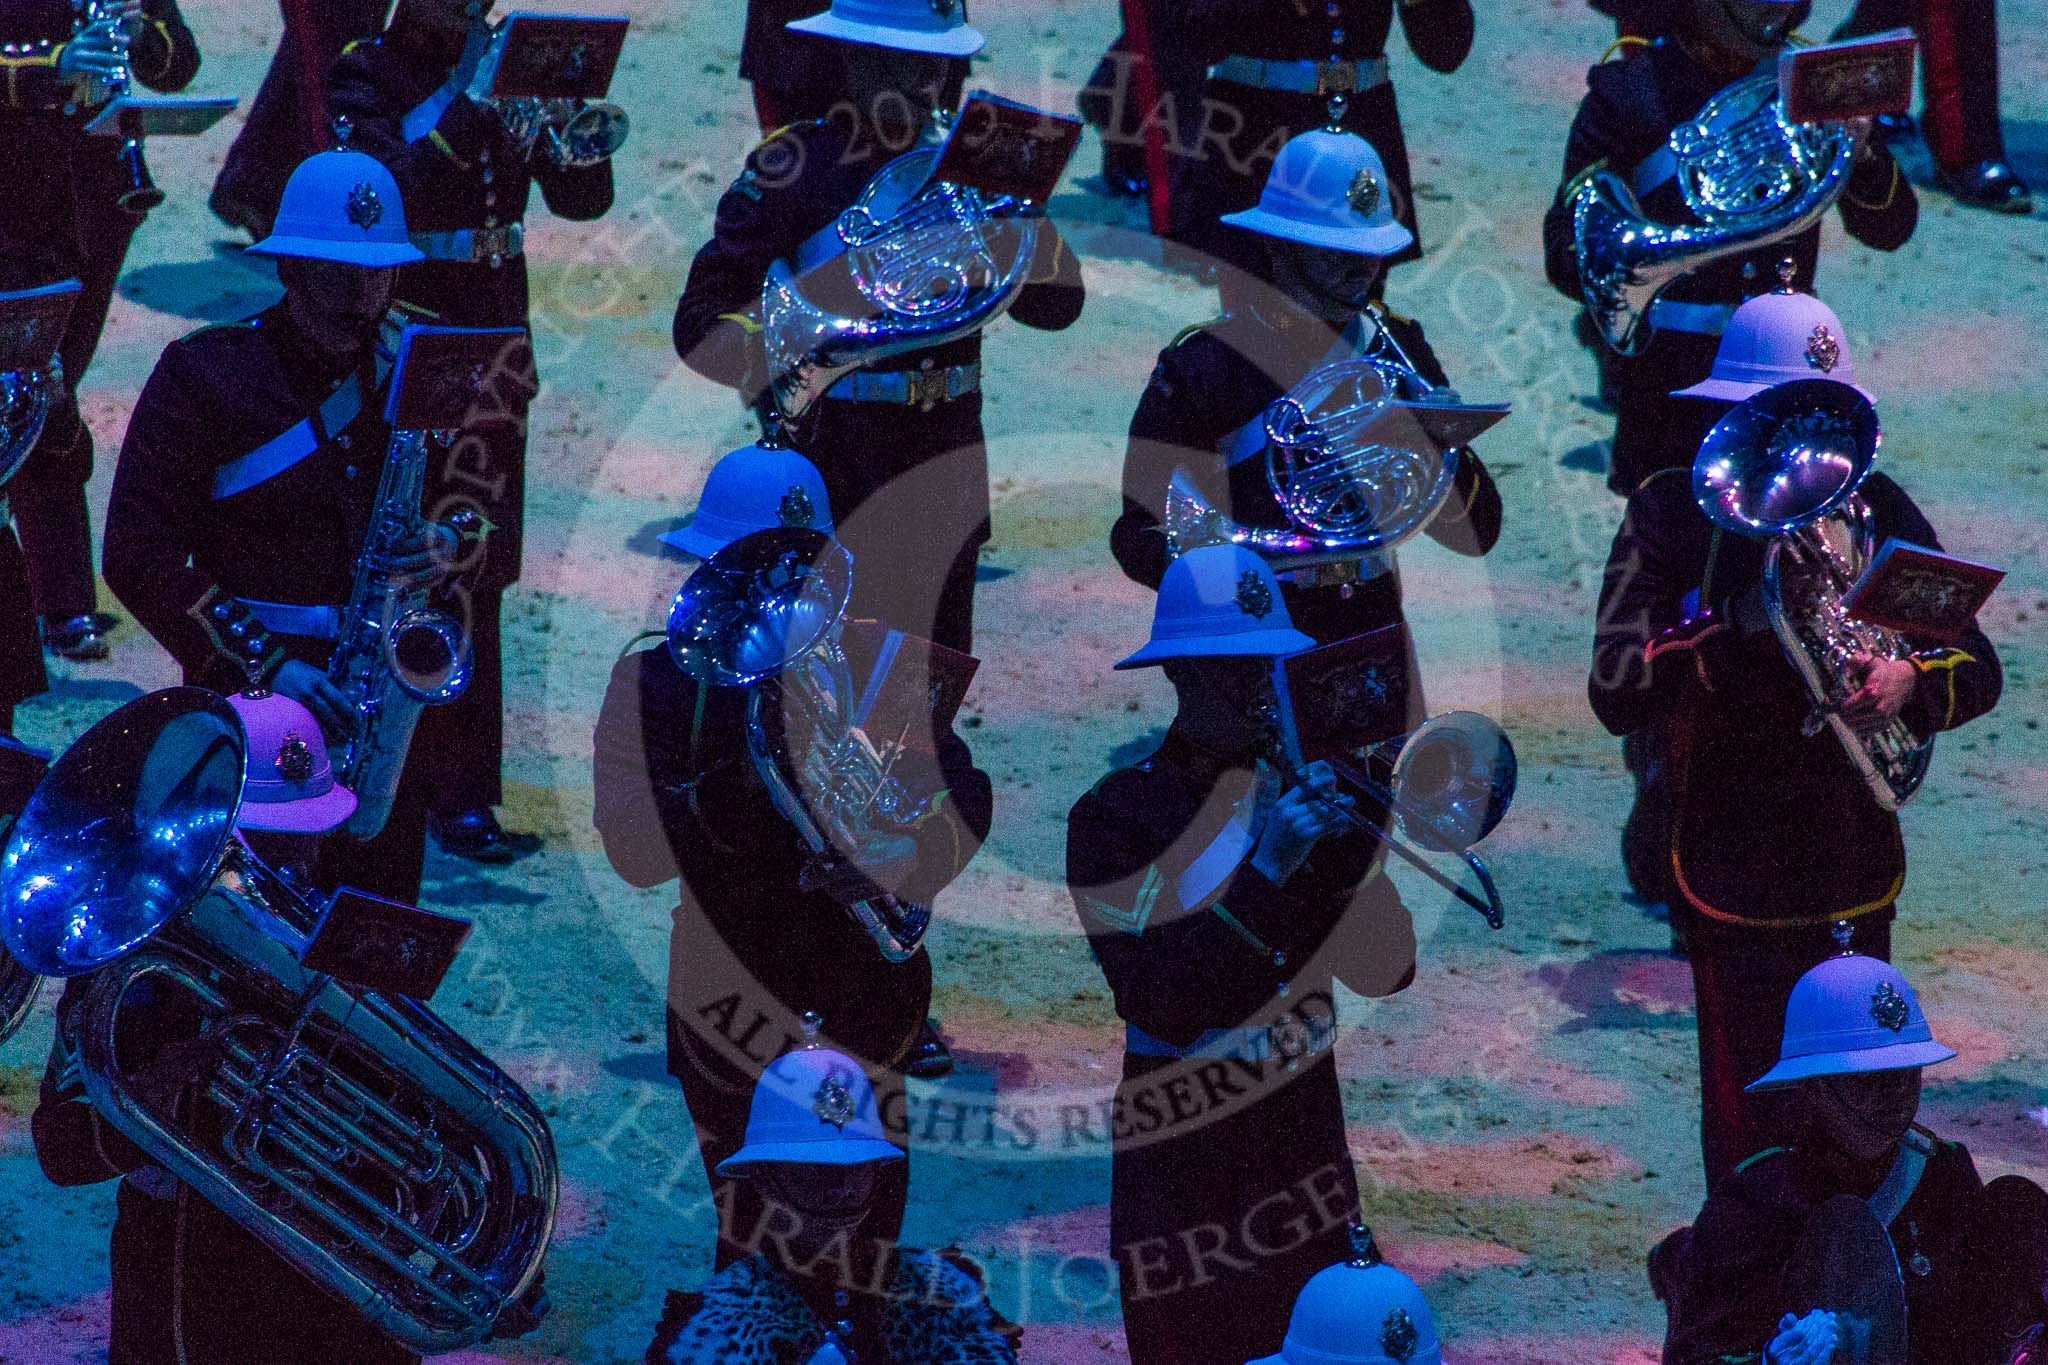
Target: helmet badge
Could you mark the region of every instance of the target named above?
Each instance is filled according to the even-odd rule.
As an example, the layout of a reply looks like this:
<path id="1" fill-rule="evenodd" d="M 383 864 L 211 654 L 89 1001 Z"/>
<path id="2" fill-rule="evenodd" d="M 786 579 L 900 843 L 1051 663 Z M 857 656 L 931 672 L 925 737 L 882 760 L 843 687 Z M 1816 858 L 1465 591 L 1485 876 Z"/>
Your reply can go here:
<path id="1" fill-rule="evenodd" d="M 818 1118 L 840 1130 L 856 1116 L 850 1088 L 841 1076 L 835 1073 L 824 1078 L 815 1094 L 812 1109 Z"/>
<path id="2" fill-rule="evenodd" d="M 1840 344 L 1825 323 L 1814 327 L 1808 338 L 1805 350 L 1805 356 L 1810 366 L 1825 374 L 1831 372 L 1840 360 Z"/>
<path id="3" fill-rule="evenodd" d="M 815 519 L 815 509 L 813 501 L 802 486 L 792 484 L 784 493 L 778 506 L 778 517 L 782 527 L 807 528 L 813 526 Z"/>
<path id="4" fill-rule="evenodd" d="M 1381 1328 L 1380 1343 L 1386 1355 L 1395 1360 L 1405 1362 L 1414 1354 L 1419 1341 L 1419 1332 L 1407 1311 L 1400 1307 L 1394 1307 L 1387 1315 Z"/>
<path id="5" fill-rule="evenodd" d="M 349 221 L 367 233 L 383 218 L 384 208 L 381 199 L 373 185 L 367 182 L 360 182 L 349 191 L 346 207 L 346 215 Z"/>
<path id="6" fill-rule="evenodd" d="M 1370 168 L 1361 168 L 1354 177 L 1347 191 L 1347 199 L 1351 208 L 1362 217 L 1370 217 L 1381 201 L 1381 187 Z"/>
<path id="7" fill-rule="evenodd" d="M 277 754 L 277 766 L 281 777 L 288 782 L 303 783 L 312 777 L 315 765 L 312 752 L 308 744 L 297 732 L 288 732 L 284 739 Z"/>
<path id="8" fill-rule="evenodd" d="M 1870 1009 L 1872 1017 L 1879 1025 L 1895 1033 L 1903 1029 L 1910 1017 L 1910 1007 L 1905 999 L 1890 982 L 1880 982 L 1873 994 Z"/>
<path id="9" fill-rule="evenodd" d="M 1251 570 L 1245 570 L 1241 575 L 1237 585 L 1235 601 L 1240 610 L 1256 619 L 1262 619 L 1274 608 L 1271 590 L 1259 574 Z"/>

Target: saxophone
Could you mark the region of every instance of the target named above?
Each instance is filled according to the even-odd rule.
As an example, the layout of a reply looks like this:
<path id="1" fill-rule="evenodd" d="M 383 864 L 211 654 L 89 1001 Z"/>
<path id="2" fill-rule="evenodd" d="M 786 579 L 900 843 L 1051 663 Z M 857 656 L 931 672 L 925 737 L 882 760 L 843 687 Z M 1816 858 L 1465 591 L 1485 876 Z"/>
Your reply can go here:
<path id="1" fill-rule="evenodd" d="M 388 820 L 406 756 L 422 707 L 451 703 L 467 688 L 471 666 L 470 641 L 461 621 L 427 603 L 435 585 L 430 577 L 395 573 L 387 566 L 402 547 L 417 541 L 427 524 L 422 508 L 427 460 L 427 430 L 397 429 L 392 431 L 370 521 L 327 678 L 347 697 L 355 718 L 353 731 L 339 746 L 334 762 L 338 780 L 357 795 L 358 807 L 343 829 L 359 841 L 375 837 Z"/>

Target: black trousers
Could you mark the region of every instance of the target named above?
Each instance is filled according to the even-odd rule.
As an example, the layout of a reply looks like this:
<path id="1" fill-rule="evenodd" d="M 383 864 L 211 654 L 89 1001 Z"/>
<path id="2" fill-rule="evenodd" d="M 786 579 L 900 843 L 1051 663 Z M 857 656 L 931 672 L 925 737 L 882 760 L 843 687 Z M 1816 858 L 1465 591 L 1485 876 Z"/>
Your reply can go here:
<path id="1" fill-rule="evenodd" d="M 120 1183 L 110 1253 L 112 1293 L 108 1365 L 245 1365 L 252 1361 L 291 1362 L 295 1365 L 417 1365 L 420 1360 L 182 1184 L 164 1175 L 169 1197 L 153 1198 L 131 1176 Z"/>
<path id="2" fill-rule="evenodd" d="M 1111 1175 L 1111 1249 L 1118 1266 L 1125 1329 L 1132 1365 L 1236 1365 L 1280 1350 L 1296 1293 L 1315 1272 L 1349 1256 L 1348 1226 L 1358 1210 L 1358 1188 L 1346 1142 L 1335 1065 L 1327 1052 L 1291 1076 L 1269 1061 L 1258 1081 L 1236 1060 L 1193 1061 L 1126 1054 L 1117 1103 L 1125 1135 L 1115 1142 Z M 1237 1091 L 1266 1091 L 1248 1104 Z"/>
<path id="3" fill-rule="evenodd" d="M 281 0 L 285 33 L 212 188 L 215 200 L 232 199 L 259 211 L 266 220 L 274 219 L 289 175 L 303 158 L 332 145 L 332 132 L 326 127 L 324 89 L 304 87 L 307 71 L 322 79 L 349 41 L 374 36 L 381 27 L 390 0 Z"/>
<path id="4" fill-rule="evenodd" d="M 504 744 L 503 657 L 501 635 L 502 589 L 478 588 L 450 603 L 447 609 L 463 618 L 470 637 L 472 653 L 470 682 L 460 697 L 445 705 L 428 708 L 421 717 L 412 761 L 424 767 L 425 809 L 446 815 L 503 802 L 501 769 Z"/>
<path id="5" fill-rule="evenodd" d="M 1923 106 L 1921 130 L 1935 162 L 1945 170 L 1961 170 L 1985 160 L 2005 158 L 2001 124 L 1996 0 L 1861 0 L 1833 36 L 1838 39 L 1864 36 L 1902 26 L 1912 27 L 1919 39 Z"/>
<path id="6" fill-rule="evenodd" d="M 1840 951 L 1827 925 L 1771 930 L 1727 926 L 1673 906 L 1674 917 L 1685 927 L 1696 998 L 1701 1099 L 1701 1142 L 1709 1193 L 1743 1161 L 1767 1147 L 1794 1143 L 1807 1115 L 1795 1091 L 1743 1092 L 1778 1061 L 1786 1005 L 1796 980 L 1807 970 Z M 1890 960 L 1892 909 L 1869 913 L 1854 920 L 1853 949 L 1863 955 Z"/>
<path id="7" fill-rule="evenodd" d="M 93 469 L 94 443 L 77 403 L 77 389 L 97 350 L 128 248 L 143 218 L 118 207 L 117 200 L 130 181 L 118 139 L 87 135 L 67 129 L 64 135 L 40 142 L 36 156 L 58 158 L 62 165 L 43 168 L 42 176 L 59 198 L 42 230 L 61 238 L 52 258 L 66 263 L 52 268 L 74 270 L 81 283 L 59 350 L 64 372 L 65 401 L 55 407 L 36 446 L 7 486 L 23 551 L 27 556 L 29 588 L 37 614 L 56 622 L 96 610 L 97 599 L 85 489 Z M 69 203 L 62 203 L 61 186 L 69 187 Z"/>
<path id="8" fill-rule="evenodd" d="M 1102 133 L 1106 168 L 1149 179 L 1153 231 L 1170 236 L 1176 222 L 1175 199 L 1186 162 L 1180 153 L 1191 118 L 1198 120 L 1206 69 L 1197 52 L 1181 41 L 1174 8 L 1161 0 L 1123 0 L 1124 28 L 1103 57 L 1076 101 L 1084 118 Z"/>
<path id="9" fill-rule="evenodd" d="M 12 712 L 16 704 L 47 689 L 47 679 L 33 610 L 26 586 L 27 572 L 22 549 L 10 524 L 0 519 L 0 733 L 12 734 Z M 0 499 L 4 499 L 5 489 L 0 486 Z"/>

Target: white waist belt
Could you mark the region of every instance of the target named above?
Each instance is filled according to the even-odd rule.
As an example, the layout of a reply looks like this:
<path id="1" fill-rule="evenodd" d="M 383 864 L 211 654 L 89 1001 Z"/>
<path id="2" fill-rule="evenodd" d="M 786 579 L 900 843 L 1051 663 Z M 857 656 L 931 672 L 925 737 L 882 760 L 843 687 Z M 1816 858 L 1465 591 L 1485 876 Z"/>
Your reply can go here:
<path id="1" fill-rule="evenodd" d="M 336 606 L 290 604 L 238 598 L 239 602 L 268 630 L 276 633 L 314 639 L 329 640 L 339 639 L 342 610 Z"/>
<path id="2" fill-rule="evenodd" d="M 1739 305 L 1731 304 L 1691 303 L 1659 299 L 1652 303 L 1647 316 L 1653 329 L 1717 336 L 1722 334 Z"/>
<path id="3" fill-rule="evenodd" d="M 484 261 L 496 262 L 523 254 L 524 225 L 521 221 L 495 227 L 433 232 L 415 232 L 410 234 L 411 243 L 430 260 L 475 262 Z"/>
<path id="4" fill-rule="evenodd" d="M 1306 94 L 1361 93 L 1389 82 L 1389 64 L 1384 56 L 1366 59 L 1329 61 L 1269 59 L 1232 55 L 1213 65 L 1208 72 L 1211 78 L 1264 89 Z"/>
<path id="5" fill-rule="evenodd" d="M 914 405 L 927 412 L 941 402 L 951 401 L 977 391 L 980 385 L 981 367 L 978 361 L 942 369 L 899 371 L 877 373 L 858 371 L 838 379 L 827 391 L 827 397 L 849 401 L 878 402 Z"/>

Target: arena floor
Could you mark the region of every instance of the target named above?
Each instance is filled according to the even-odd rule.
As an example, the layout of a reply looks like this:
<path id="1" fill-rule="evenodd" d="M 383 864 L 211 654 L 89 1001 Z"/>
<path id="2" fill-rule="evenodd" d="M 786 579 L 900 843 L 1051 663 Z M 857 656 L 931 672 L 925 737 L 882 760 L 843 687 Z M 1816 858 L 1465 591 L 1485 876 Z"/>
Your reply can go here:
<path id="1" fill-rule="evenodd" d="M 1422 1281 L 1459 1365 L 1635 1365 L 1655 1359 L 1663 1322 L 1641 1270 L 1645 1249 L 1700 1202 L 1690 978 L 1659 921 L 1623 894 L 1616 841 L 1629 783 L 1583 697 L 1595 593 L 1620 506 L 1583 448 L 1604 434 L 1589 358 L 1570 340 L 1571 307 L 1542 281 L 1538 230 L 1585 69 L 1606 44 L 1602 20 L 1574 0 L 1502 0 L 1482 8 L 1479 48 L 1453 78 L 1394 54 L 1429 256 L 1394 275 L 1392 304 L 1420 318 L 1467 396 L 1513 399 L 1517 415 L 1481 444 L 1507 501 L 1507 534 L 1487 561 L 1458 560 L 1426 541 L 1402 552 L 1433 708 L 1481 708 L 1510 728 L 1523 766 L 1514 812 L 1485 845 L 1510 908 L 1500 934 L 1403 871 L 1425 953 L 1416 985 L 1383 1003 L 1349 999 L 1339 1054 L 1352 1147 L 1387 1256 Z M 707 1270 L 710 1216 L 681 1095 L 662 1071 L 660 1015 L 671 891 L 634 892 L 612 875 L 590 830 L 590 729 L 613 657 L 634 632 L 658 624 L 681 571 L 653 539 L 690 509 L 712 458 L 748 437 L 731 396 L 681 369 L 669 346 L 669 317 L 689 260 L 753 135 L 732 0 L 625 0 L 635 22 L 616 96 L 635 120 L 612 215 L 594 226 L 533 218 L 535 329 L 548 385 L 533 415 L 526 580 L 508 597 L 509 824 L 546 833 L 544 853 L 503 871 L 430 856 L 426 900 L 478 923 L 435 1008 L 527 1084 L 551 1116 L 564 1170 L 561 1218 L 547 1276 L 556 1310 L 537 1336 L 442 1359 L 604 1362 L 639 1360 L 669 1288 L 693 1286 Z M 1033 1115 L 1033 1141 L 971 1127 L 922 1134 L 906 1237 L 923 1245 L 956 1241 L 988 1266 L 997 1306 L 1023 1323 L 1032 1365 L 1093 1365 L 1123 1358 L 1107 1245 L 1107 1143 L 1086 1117 L 1113 1086 L 1121 1036 L 1061 883 L 1064 818 L 1071 801 L 1167 714 L 1162 681 L 1108 667 L 1143 635 L 1151 600 L 1107 558 L 1125 427 L 1158 347 L 1215 310 L 1212 293 L 1163 270 L 1133 211 L 1095 194 L 1092 135 L 1051 210 L 1085 261 L 1091 301 L 1080 323 L 1061 335 L 1000 326 L 986 352 L 996 526 L 978 597 L 982 670 L 968 704 L 969 739 L 997 783 L 997 828 L 931 932 L 940 1010 L 962 1061 L 946 1097 L 920 1085 L 916 1103 L 971 1102 Z M 1925 1117 L 1970 1145 L 1984 1174 L 2048 1175 L 2048 933 L 2043 928 L 2048 739 L 2041 731 L 2048 598 L 2047 214 L 2014 221 L 1964 209 L 1928 190 L 1916 239 L 1889 259 L 1848 244 L 1832 222 L 1822 281 L 1885 420 L 1884 466 L 1913 491 L 1954 552 L 2012 570 L 1982 618 L 2007 664 L 2004 704 L 1938 748 L 1933 778 L 1905 817 L 1912 867 L 1896 949 L 1957 1060 L 1929 1074 Z M 0 1362 L 101 1359 L 112 1187 L 55 1190 L 37 1173 L 26 1126 L 51 1029 L 48 1002 L 0 1054 Z M 85 398 L 102 453 L 92 492 L 97 525 L 128 410 L 162 345 L 195 326 L 252 312 L 276 290 L 268 268 L 233 254 L 203 204 L 230 130 L 150 152 L 170 200 L 142 230 Z M 1109 0 L 981 0 L 974 15 L 992 38 L 976 83 L 1062 109 L 1115 29 Z M 23 738 L 59 747 L 120 702 L 175 679 L 168 658 L 130 623 L 103 665 L 52 664 L 53 691 L 22 709 Z M 2005 0 L 2007 132 L 2021 169 L 2048 191 L 2048 0 Z M 252 95 L 278 34 L 272 5 L 189 4 L 206 57 L 195 91 Z M 1845 0 L 1822 0 L 1812 32 L 1831 28 Z"/>

